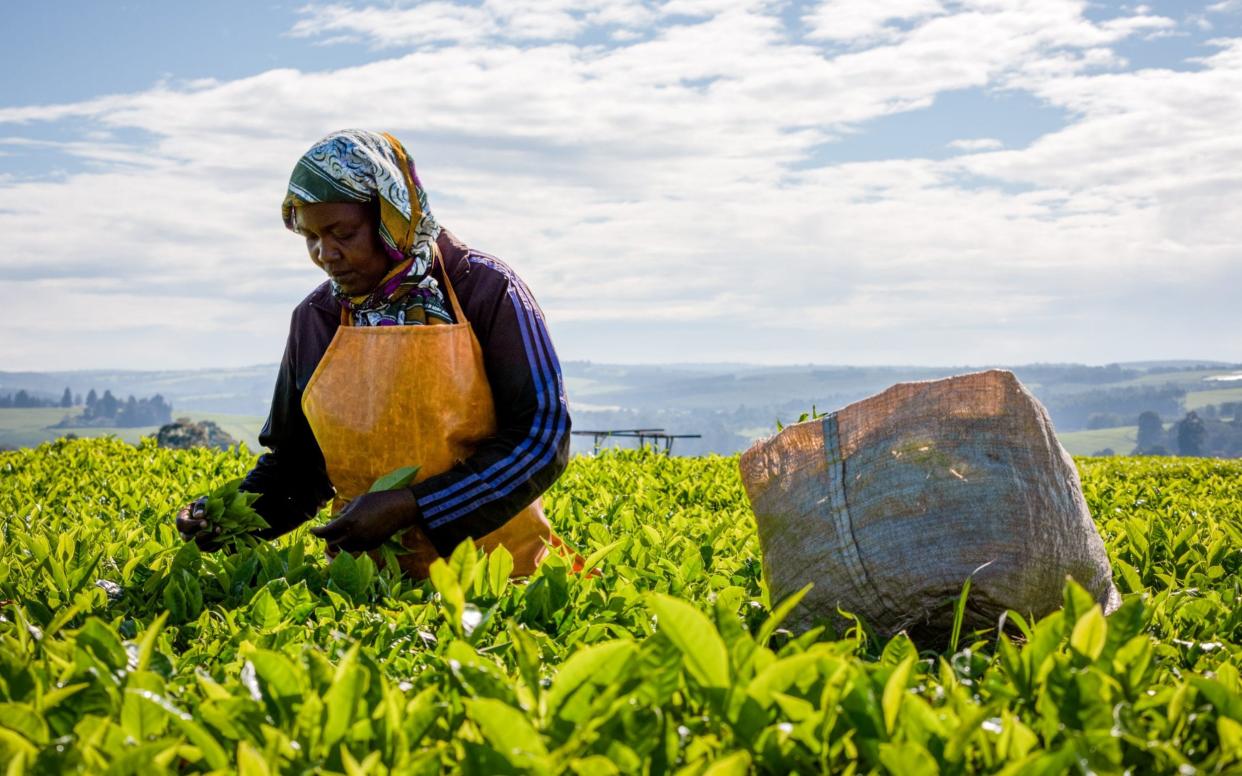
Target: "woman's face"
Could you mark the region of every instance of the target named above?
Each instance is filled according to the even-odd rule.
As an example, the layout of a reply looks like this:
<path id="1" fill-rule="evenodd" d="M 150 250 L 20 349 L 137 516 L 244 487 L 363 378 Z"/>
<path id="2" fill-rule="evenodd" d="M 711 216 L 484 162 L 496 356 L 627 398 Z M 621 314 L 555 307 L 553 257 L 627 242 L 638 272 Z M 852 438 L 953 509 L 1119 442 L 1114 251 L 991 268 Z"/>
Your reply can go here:
<path id="1" fill-rule="evenodd" d="M 380 238 L 373 205 L 354 203 L 314 203 L 300 206 L 295 211 L 296 225 L 303 236 L 312 262 L 327 273 L 347 294 L 356 295 L 367 293 L 379 283 L 391 268 L 391 261 Z"/>

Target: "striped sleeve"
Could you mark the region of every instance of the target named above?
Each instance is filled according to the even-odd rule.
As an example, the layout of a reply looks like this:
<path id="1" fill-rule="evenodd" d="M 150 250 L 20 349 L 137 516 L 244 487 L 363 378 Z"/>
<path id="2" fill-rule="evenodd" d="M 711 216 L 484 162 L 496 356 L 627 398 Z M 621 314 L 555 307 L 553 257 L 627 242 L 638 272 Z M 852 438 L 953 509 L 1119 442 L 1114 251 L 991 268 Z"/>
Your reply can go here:
<path id="1" fill-rule="evenodd" d="M 561 370 L 540 310 L 524 283 L 506 265 L 491 257 L 471 253 L 469 259 L 474 281 L 466 312 L 480 341 L 497 415 L 498 433 L 484 441 L 472 455 L 448 471 L 419 483 L 413 490 L 421 513 L 420 525 L 440 554 L 447 555 L 465 538 L 477 539 L 498 528 L 547 489 L 563 471 L 568 461 L 570 422 Z"/>

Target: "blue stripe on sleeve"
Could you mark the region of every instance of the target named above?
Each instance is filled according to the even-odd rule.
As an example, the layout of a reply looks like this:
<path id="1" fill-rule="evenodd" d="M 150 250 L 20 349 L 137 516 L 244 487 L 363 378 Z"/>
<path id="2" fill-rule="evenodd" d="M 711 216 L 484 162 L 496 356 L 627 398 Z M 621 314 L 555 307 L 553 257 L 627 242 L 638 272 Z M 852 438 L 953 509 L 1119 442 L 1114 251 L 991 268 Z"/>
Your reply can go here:
<path id="1" fill-rule="evenodd" d="M 438 492 L 428 495 L 422 503 L 424 513 L 440 511 L 444 507 L 427 509 L 427 505 L 433 505 L 468 486 L 480 487 L 486 485 L 481 478 L 492 478 L 503 469 L 511 467 L 520 457 L 529 462 L 529 455 L 522 456 L 528 448 L 545 436 L 548 425 L 550 404 L 548 400 L 546 359 L 542 351 L 533 353 L 530 329 L 533 308 L 518 301 L 521 288 L 520 282 L 502 265 L 496 265 L 472 254 L 470 258 L 477 263 L 481 263 L 505 275 L 510 281 L 510 297 L 514 304 L 519 330 L 535 384 L 538 411 L 530 433 L 510 454 L 493 465 L 479 475 L 472 474 Z"/>
<path id="2" fill-rule="evenodd" d="M 473 511 L 489 501 L 505 496 L 528 480 L 531 472 L 547 464 L 556 453 L 556 440 L 562 438 L 568 422 L 559 391 L 553 392 L 559 385 L 559 370 L 546 333 L 535 312 L 537 308 L 519 281 L 512 286 L 525 304 L 519 304 L 515 298 L 519 327 L 529 359 L 536 366 L 532 371 L 535 378 L 540 411 L 529 436 L 508 456 L 479 476 L 470 475 L 426 500 L 433 503 L 454 496 L 444 503 L 437 503 L 423 512 L 432 528 Z M 481 261 L 502 272 L 505 268 Z M 468 491 L 453 495 L 467 487 Z M 554 377 L 549 381 L 549 369 Z"/>
<path id="3" fill-rule="evenodd" d="M 485 256 L 472 253 L 468 259 L 502 273 L 509 282 L 509 295 L 514 307 L 528 361 L 531 365 L 538 405 L 538 409 L 529 434 L 512 452 L 480 474 L 472 474 L 419 501 L 429 527 L 434 528 L 478 509 L 481 505 L 505 496 L 527 481 L 530 475 L 551 461 L 565 432 L 567 416 L 563 401 L 561 372 L 537 307 L 524 285 L 508 268 Z"/>

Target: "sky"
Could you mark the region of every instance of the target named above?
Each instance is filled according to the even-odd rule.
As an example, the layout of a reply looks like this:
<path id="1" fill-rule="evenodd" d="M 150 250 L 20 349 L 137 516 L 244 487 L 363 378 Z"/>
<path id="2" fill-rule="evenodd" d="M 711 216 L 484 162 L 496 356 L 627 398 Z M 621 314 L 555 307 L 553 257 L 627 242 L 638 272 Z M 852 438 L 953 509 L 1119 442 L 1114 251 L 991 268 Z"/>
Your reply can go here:
<path id="1" fill-rule="evenodd" d="M 347 126 L 391 132 L 411 151 L 438 220 L 471 246 L 503 258 L 527 281 L 544 311 L 561 359 L 630 363 L 705 362 L 946 365 L 1121 361 L 1178 358 L 1242 361 L 1242 0 L 1135 4 L 1056 0 L 488 0 L 472 2 L 6 2 L 0 37 L 0 144 L 0 370 L 230 367 L 279 361 L 293 307 L 324 278 L 280 221 L 279 206 L 294 161 L 321 136 Z"/>

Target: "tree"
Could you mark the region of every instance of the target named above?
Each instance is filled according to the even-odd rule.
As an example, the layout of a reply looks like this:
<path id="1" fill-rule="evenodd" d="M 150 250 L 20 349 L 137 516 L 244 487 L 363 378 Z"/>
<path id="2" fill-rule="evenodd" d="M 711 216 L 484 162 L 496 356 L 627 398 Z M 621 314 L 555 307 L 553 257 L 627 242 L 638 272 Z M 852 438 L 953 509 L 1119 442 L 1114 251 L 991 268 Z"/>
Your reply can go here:
<path id="1" fill-rule="evenodd" d="M 164 399 L 161 394 L 157 394 L 150 399 L 152 415 L 152 423 L 157 424 L 168 424 L 171 420 L 172 407 Z"/>
<path id="2" fill-rule="evenodd" d="M 115 418 L 120 402 L 111 394 L 110 390 L 105 390 L 105 392 L 96 404 L 96 416 L 107 418 Z"/>
<path id="3" fill-rule="evenodd" d="M 1144 451 L 1158 445 L 1163 441 L 1164 429 L 1159 415 L 1151 411 L 1145 411 L 1138 416 L 1137 451 Z"/>
<path id="4" fill-rule="evenodd" d="M 1191 411 L 1178 423 L 1177 432 L 1178 454 L 1184 456 L 1203 456 L 1203 443 L 1206 436 L 1206 429 L 1202 420 L 1195 411 Z"/>
<path id="5" fill-rule="evenodd" d="M 73 397 L 70 389 L 66 387 L 60 401 L 60 406 L 63 408 L 68 408 L 73 406 Z"/>
<path id="6" fill-rule="evenodd" d="M 91 388 L 86 396 L 85 403 L 86 408 L 93 409 L 98 401 L 98 398 L 95 390 Z"/>
<path id="7" fill-rule="evenodd" d="M 132 393 L 121 407 L 117 417 L 117 425 L 123 427 L 130 427 L 142 425 L 138 401 Z"/>

